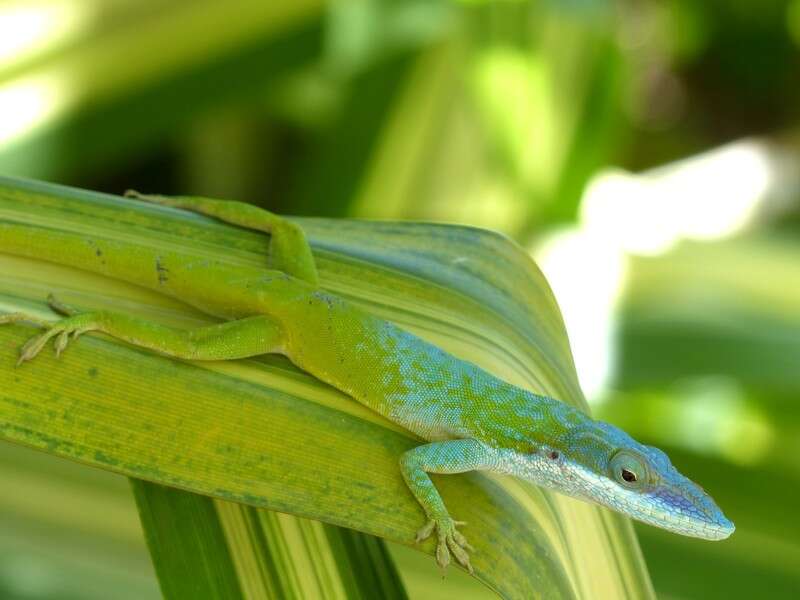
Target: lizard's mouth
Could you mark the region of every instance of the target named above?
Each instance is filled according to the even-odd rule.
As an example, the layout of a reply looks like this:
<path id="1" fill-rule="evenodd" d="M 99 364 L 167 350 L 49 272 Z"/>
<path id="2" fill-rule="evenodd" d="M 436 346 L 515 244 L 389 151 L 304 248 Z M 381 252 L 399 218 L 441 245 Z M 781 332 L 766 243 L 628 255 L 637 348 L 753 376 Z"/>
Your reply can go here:
<path id="1" fill-rule="evenodd" d="M 733 522 L 724 517 L 723 518 L 724 524 L 719 524 L 715 527 L 710 530 L 713 537 L 707 538 L 714 540 L 720 540 L 728 538 L 735 530 L 735 526 Z"/>
<path id="2" fill-rule="evenodd" d="M 722 540 L 728 538 L 735 530 L 735 525 L 726 517 L 708 494 L 688 479 L 681 476 L 681 480 L 678 485 L 663 485 L 647 494 L 646 508 L 634 512 L 633 517 L 645 522 L 684 535 L 709 540 Z"/>
<path id="3" fill-rule="evenodd" d="M 595 475 L 587 469 L 572 465 L 573 477 L 569 480 L 574 482 L 586 479 L 580 490 L 559 488 L 559 491 L 601 504 L 642 522 L 682 535 L 709 540 L 722 540 L 728 538 L 735 530 L 735 526 L 722 512 L 712 499 L 701 487 L 682 475 L 675 473 L 668 481 L 662 480 L 650 489 L 642 491 L 627 489 Z"/>
<path id="4" fill-rule="evenodd" d="M 644 522 L 673 532 L 692 537 L 713 541 L 725 540 L 735 531 L 735 524 L 720 513 L 714 520 L 709 520 L 670 514 L 665 516 L 661 515 L 656 516 L 650 515 L 636 515 L 635 518 Z"/>

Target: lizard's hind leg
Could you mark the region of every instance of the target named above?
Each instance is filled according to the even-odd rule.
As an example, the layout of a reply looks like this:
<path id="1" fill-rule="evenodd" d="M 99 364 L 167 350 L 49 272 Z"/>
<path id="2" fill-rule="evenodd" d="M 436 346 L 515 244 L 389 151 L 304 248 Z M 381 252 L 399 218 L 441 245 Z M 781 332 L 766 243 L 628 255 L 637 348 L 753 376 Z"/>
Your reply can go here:
<path id="1" fill-rule="evenodd" d="M 214 217 L 220 220 L 243 227 L 257 230 L 270 234 L 269 252 L 272 268 L 276 269 L 316 286 L 318 285 L 318 276 L 311 250 L 303 230 L 295 224 L 264 209 L 243 202 L 213 199 L 201 197 L 149 195 L 129 190 L 124 195 L 153 203 L 188 210 Z"/>
<path id="2" fill-rule="evenodd" d="M 57 355 L 61 354 L 70 340 L 90 331 L 98 331 L 140 347 L 144 347 L 164 355 L 180 358 L 198 360 L 224 360 L 241 358 L 268 353 L 281 353 L 283 346 L 283 333 L 279 325 L 266 316 L 256 316 L 193 329 L 178 329 L 122 314 L 105 311 L 77 313 L 72 309 L 51 299 L 51 304 L 58 312 L 70 314 L 66 318 L 53 322 L 43 320 L 20 313 L 0 315 L 0 325 L 21 322 L 28 322 L 46 330 L 23 345 L 17 364 L 33 359 L 42 350 L 49 340 L 55 338 L 54 346 Z"/>

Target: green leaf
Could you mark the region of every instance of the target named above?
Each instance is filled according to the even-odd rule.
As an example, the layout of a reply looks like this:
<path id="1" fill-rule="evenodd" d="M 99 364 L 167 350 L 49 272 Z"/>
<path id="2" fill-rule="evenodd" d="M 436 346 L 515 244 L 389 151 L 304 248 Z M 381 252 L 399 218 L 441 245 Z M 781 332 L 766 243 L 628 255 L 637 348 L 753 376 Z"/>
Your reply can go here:
<path id="1" fill-rule="evenodd" d="M 163 593 L 166 598 L 228 598 L 232 600 L 244 598 L 230 552 L 213 550 L 226 548 L 226 537 L 211 498 L 174 490 L 156 484 L 133 479 L 131 482 L 150 550 Z"/>
<path id="2" fill-rule="evenodd" d="M 376 597 L 401 600 L 406 598 L 400 579 L 384 546 L 378 538 L 314 521 L 256 509 L 246 505 L 223 501 L 134 479 L 132 484 L 150 549 L 164 596 L 168 598 L 310 598 L 315 597 L 351 599 Z"/>
<path id="3" fill-rule="evenodd" d="M 31 334 L 30 328 L 0 327 L 0 370 L 4 383 L 0 404 L 2 438 L 130 476 L 220 499 L 316 519 L 409 545 L 424 516 L 398 474 L 397 457 L 419 441 L 402 429 L 276 357 L 201 365 L 170 360 L 96 336 L 84 336 L 58 361 L 48 352 L 15 371 L 15 348 Z M 547 284 L 528 256 L 503 237 L 480 230 L 453 226 L 300 219 L 312 240 L 324 287 L 517 384 L 583 407 L 561 318 Z M 653 593 L 630 523 L 620 516 L 506 477 L 472 473 L 435 479 L 453 515 L 468 522 L 477 578 L 507 598 L 648 597 Z M 265 265 L 264 237 L 196 216 L 87 192 L 7 179 L 0 181 L 0 219 L 184 251 L 237 264 Z M 40 304 L 49 291 L 82 308 L 113 308 L 171 324 L 195 324 L 209 320 L 185 305 L 134 286 L 44 262 L 0 255 L 0 310 L 25 309 L 47 314 Z M 432 541 L 420 547 L 431 554 Z"/>

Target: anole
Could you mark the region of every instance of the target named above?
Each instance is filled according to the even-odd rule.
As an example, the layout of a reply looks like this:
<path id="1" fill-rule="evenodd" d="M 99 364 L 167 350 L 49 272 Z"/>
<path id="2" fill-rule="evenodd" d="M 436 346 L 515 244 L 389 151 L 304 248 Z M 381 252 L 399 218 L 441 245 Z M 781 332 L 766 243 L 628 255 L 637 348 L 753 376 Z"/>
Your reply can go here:
<path id="1" fill-rule="evenodd" d="M 17 312 L 0 316 L 0 324 L 28 322 L 45 329 L 21 347 L 18 364 L 33 359 L 52 338 L 57 356 L 79 335 L 94 330 L 170 357 L 193 360 L 228 360 L 268 353 L 283 354 L 299 367 L 427 441 L 400 456 L 399 471 L 427 517 L 416 535 L 417 542 L 437 534 L 436 560 L 443 569 L 450 563 L 450 555 L 471 572 L 468 551 L 472 550 L 428 475 L 484 470 L 510 474 L 568 495 L 603 505 L 639 520 L 684 535 L 713 540 L 728 538 L 735 528 L 702 488 L 678 472 L 661 450 L 641 444 L 615 426 L 595 420 L 563 402 L 516 387 L 388 322 L 360 309 L 321 288 L 310 247 L 300 227 L 269 212 L 244 203 L 191 197 L 147 196 L 132 192 L 131 196 L 162 205 L 199 212 L 236 225 L 269 233 L 270 268 L 236 267 L 180 253 L 8 222 L 0 223 L 0 251 L 76 267 L 149 288 L 178 299 L 225 321 L 214 325 L 187 330 L 175 329 L 119 313 L 103 311 L 79 313 L 51 298 L 50 306 L 65 317 L 55 323 Z"/>

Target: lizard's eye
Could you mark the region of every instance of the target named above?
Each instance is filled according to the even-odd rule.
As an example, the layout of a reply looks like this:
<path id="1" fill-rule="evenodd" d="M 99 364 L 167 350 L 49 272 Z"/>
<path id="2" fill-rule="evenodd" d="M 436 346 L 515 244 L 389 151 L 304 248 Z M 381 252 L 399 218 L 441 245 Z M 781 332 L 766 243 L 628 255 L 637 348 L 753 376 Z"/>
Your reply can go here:
<path id="1" fill-rule="evenodd" d="M 636 489 L 640 488 L 647 480 L 647 471 L 646 466 L 643 461 L 636 456 L 623 450 L 614 455 L 610 462 L 610 469 L 612 477 L 619 483 L 626 487 Z"/>

